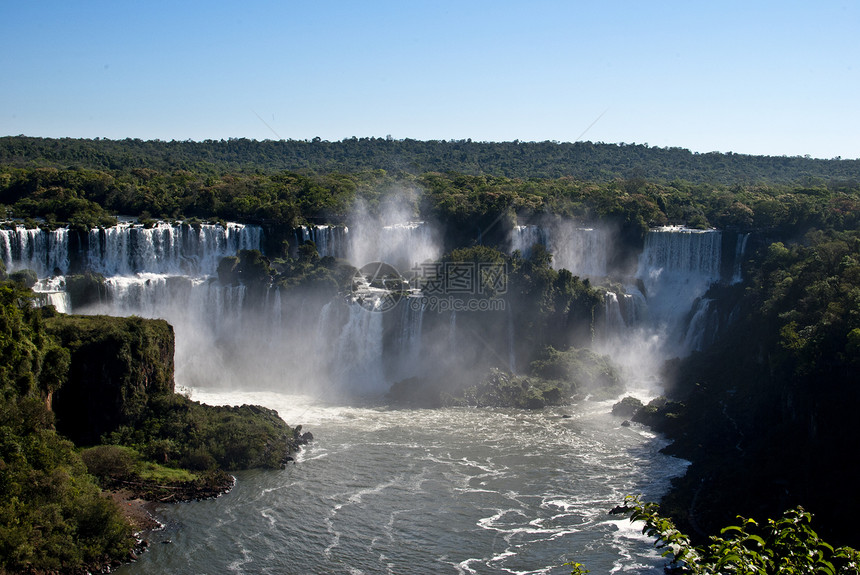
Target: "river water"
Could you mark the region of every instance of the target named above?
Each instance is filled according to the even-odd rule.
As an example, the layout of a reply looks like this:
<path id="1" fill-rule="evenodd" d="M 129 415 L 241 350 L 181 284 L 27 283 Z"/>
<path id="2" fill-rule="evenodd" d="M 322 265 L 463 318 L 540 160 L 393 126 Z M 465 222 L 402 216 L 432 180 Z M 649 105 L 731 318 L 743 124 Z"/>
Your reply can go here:
<path id="1" fill-rule="evenodd" d="M 390 408 L 370 402 L 351 406 L 331 404 L 307 397 L 267 392 L 227 392 L 193 389 L 191 398 L 210 404 L 259 404 L 276 409 L 285 420 L 314 433 L 316 439 L 297 456 L 297 462 L 280 471 L 240 471 L 233 492 L 213 500 L 160 507 L 157 515 L 166 527 L 148 536 L 153 545 L 138 561 L 117 571 L 127 575 L 149 573 L 196 574 L 204 573 L 303 574 L 570 573 L 564 562 L 579 561 L 594 573 L 661 573 L 665 562 L 636 524 L 607 512 L 629 494 L 641 493 L 653 501 L 667 489 L 671 478 L 684 472 L 685 462 L 658 453 L 666 442 L 639 426 L 622 427 L 622 420 L 609 414 L 612 402 L 588 402 L 575 406 L 537 411 L 457 408 L 424 410 Z"/>

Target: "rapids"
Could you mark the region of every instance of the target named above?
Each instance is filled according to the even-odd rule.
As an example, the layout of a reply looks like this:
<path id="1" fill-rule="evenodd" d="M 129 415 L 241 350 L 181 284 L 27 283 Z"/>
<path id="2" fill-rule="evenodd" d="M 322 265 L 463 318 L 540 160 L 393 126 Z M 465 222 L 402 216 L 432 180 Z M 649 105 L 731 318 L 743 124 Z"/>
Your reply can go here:
<path id="1" fill-rule="evenodd" d="M 299 453 L 297 462 L 281 471 L 238 472 L 234 491 L 215 500 L 160 507 L 157 515 L 166 527 L 149 535 L 154 548 L 116 572 L 125 574 L 162 573 L 393 573 L 570 573 L 564 562 L 581 561 L 594 573 L 660 573 L 665 562 L 635 524 L 606 512 L 630 494 L 642 493 L 652 501 L 667 490 L 669 479 L 684 472 L 685 462 L 658 453 L 666 443 L 640 426 L 621 427 L 622 420 L 608 414 L 612 401 L 536 411 L 455 408 L 431 410 L 394 409 L 372 402 L 349 406 L 331 404 L 308 397 L 256 392 L 215 392 L 194 388 L 192 398 L 211 404 L 260 404 L 277 409 L 285 420 L 303 423 L 316 439 Z"/>

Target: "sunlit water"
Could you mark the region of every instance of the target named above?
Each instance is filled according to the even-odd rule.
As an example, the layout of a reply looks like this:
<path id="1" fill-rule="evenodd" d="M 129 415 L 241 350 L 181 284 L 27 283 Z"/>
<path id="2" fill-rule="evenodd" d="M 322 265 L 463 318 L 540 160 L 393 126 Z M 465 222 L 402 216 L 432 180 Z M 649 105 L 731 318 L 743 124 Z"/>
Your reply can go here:
<path id="1" fill-rule="evenodd" d="M 661 573 L 664 562 L 635 524 L 607 512 L 629 494 L 641 493 L 653 500 L 667 489 L 670 478 L 683 472 L 686 463 L 657 453 L 665 443 L 641 427 L 622 427 L 622 421 L 608 414 L 612 402 L 534 411 L 459 408 L 431 410 L 401 410 L 372 405 L 352 406 L 325 405 L 305 397 L 268 393 L 192 391 L 193 398 L 211 404 L 261 404 L 276 409 L 285 420 L 314 432 L 315 440 L 285 470 L 239 472 L 233 492 L 214 500 L 160 507 L 158 516 L 166 528 L 149 535 L 153 547 L 135 563 L 122 567 L 120 573 L 261 573 L 284 574 L 357 573 L 570 573 L 564 562 L 580 561 L 594 573 Z"/>

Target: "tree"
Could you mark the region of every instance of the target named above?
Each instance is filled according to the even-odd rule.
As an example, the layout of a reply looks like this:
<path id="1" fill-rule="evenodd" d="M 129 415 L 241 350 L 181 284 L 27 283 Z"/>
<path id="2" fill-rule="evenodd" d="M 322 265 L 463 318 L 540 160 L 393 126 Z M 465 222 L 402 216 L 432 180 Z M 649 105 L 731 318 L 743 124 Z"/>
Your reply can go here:
<path id="1" fill-rule="evenodd" d="M 786 511 L 780 519 L 772 520 L 761 526 L 755 520 L 738 517 L 740 524 L 723 528 L 718 535 L 712 535 L 708 544 L 694 547 L 688 536 L 679 531 L 671 520 L 660 515 L 658 505 L 650 502 L 642 503 L 638 497 L 627 496 L 624 506 L 615 509 L 611 512 L 629 514 L 632 521 L 643 521 L 643 533 L 655 538 L 655 546 L 664 550 L 663 556 L 671 558 L 672 573 L 696 575 L 720 575 L 730 573 L 749 575 L 758 574 L 815 575 L 857 575 L 860 571 L 860 553 L 849 547 L 834 548 L 820 538 L 811 526 L 812 515 L 800 507 Z M 574 564 L 574 574 L 583 572 L 580 564 Z"/>

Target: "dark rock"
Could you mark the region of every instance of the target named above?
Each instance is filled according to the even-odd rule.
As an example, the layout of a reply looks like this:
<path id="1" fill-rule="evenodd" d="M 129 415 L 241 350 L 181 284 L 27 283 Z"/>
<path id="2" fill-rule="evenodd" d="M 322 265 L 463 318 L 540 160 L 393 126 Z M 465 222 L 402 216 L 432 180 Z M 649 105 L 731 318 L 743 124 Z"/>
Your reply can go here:
<path id="1" fill-rule="evenodd" d="M 627 418 L 633 417 L 637 412 L 643 408 L 643 402 L 633 397 L 629 396 L 624 398 L 613 406 L 611 413 L 616 416 Z"/>

